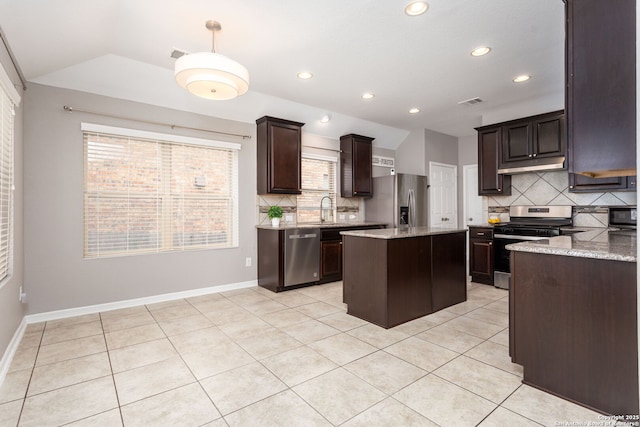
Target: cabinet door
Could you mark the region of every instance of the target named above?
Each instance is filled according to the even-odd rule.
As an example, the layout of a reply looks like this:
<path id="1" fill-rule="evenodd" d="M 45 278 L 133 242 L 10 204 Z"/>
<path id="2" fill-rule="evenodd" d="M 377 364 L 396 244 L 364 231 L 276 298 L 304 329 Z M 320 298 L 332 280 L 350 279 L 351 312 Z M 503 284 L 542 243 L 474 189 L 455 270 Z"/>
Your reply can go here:
<path id="1" fill-rule="evenodd" d="M 372 144 L 373 138 L 352 134 L 340 136 L 340 147 L 341 151 L 340 156 L 341 197 L 372 197 Z"/>
<path id="2" fill-rule="evenodd" d="M 562 113 L 554 117 L 550 117 L 533 121 L 532 127 L 533 129 L 532 150 L 532 157 L 537 158 L 564 156 L 566 152 L 566 138 L 564 114 Z"/>
<path id="3" fill-rule="evenodd" d="M 270 160 L 271 165 L 269 175 L 270 188 L 272 193 L 300 194 L 301 190 L 301 128 L 293 126 L 273 123 L 269 127 L 270 149 Z"/>
<path id="4" fill-rule="evenodd" d="M 569 192 L 596 192 L 616 190 L 636 190 L 636 177 L 615 177 L 593 178 L 577 174 L 573 174 L 569 173 Z"/>
<path id="5" fill-rule="evenodd" d="M 364 141 L 359 139 L 355 139 L 353 145 L 353 151 L 354 173 L 353 178 L 354 196 L 372 196 L 372 145 L 370 141 Z"/>
<path id="6" fill-rule="evenodd" d="M 472 281 L 480 283 L 493 284 L 493 243 L 491 240 L 481 239 L 470 239 L 470 272 L 472 277 Z"/>
<path id="7" fill-rule="evenodd" d="M 333 241 L 322 241 L 321 244 L 321 268 L 320 266 L 321 273 L 320 277 L 321 281 L 329 279 L 338 280 L 342 279 L 342 240 L 337 240 Z"/>
<path id="8" fill-rule="evenodd" d="M 636 0 L 616 0 L 615 5 L 609 0 L 567 0 L 567 39 L 566 101 L 569 154 L 569 172 L 597 172 L 636 169 Z"/>
<path id="9" fill-rule="evenodd" d="M 525 160 L 532 157 L 531 146 L 532 127 L 530 122 L 523 122 L 520 123 L 509 125 L 503 127 L 502 164 L 515 161 Z"/>
<path id="10" fill-rule="evenodd" d="M 501 127 L 482 129 L 478 131 L 478 154 L 479 170 L 478 189 L 479 195 L 511 195 L 511 177 L 507 175 L 499 175 L 497 171 L 501 150 L 500 146 L 501 140 Z"/>

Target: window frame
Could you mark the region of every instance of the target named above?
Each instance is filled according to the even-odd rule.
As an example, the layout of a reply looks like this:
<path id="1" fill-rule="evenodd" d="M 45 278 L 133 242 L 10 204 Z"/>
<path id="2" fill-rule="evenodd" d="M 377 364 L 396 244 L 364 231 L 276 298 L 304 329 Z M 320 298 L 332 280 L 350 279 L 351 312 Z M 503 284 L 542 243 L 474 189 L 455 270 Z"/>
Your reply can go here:
<path id="1" fill-rule="evenodd" d="M 239 247 L 239 166 L 239 158 L 240 144 L 222 141 L 204 139 L 95 124 L 82 122 L 81 126 L 83 141 L 83 161 L 84 165 L 83 188 L 83 259 L 100 259 L 117 257 L 205 250 L 230 249 Z M 88 165 L 88 134 L 100 134 L 116 138 L 129 139 L 156 144 L 159 158 L 159 174 L 164 178 L 162 188 L 156 195 L 156 210 L 158 214 L 157 231 L 157 243 L 154 248 L 126 249 L 119 251 L 109 251 L 105 253 L 98 250 L 92 253 L 89 247 L 89 219 L 87 215 L 88 198 L 104 196 L 115 200 L 123 195 L 117 192 L 101 191 L 87 190 L 88 179 L 87 175 Z M 229 198 L 211 194 L 197 195 L 182 191 L 177 193 L 172 187 L 171 182 L 175 177 L 171 168 L 172 163 L 167 161 L 167 151 L 171 153 L 171 146 L 219 149 L 229 152 L 230 180 Z M 176 200 L 198 200 L 205 201 L 226 200 L 231 206 L 226 220 L 231 237 L 227 243 L 207 243 L 188 245 L 182 244 L 176 245 L 172 224 L 175 211 L 173 207 Z M 127 194 L 127 198 L 142 199 L 153 198 L 153 193 L 142 193 Z"/>
<path id="2" fill-rule="evenodd" d="M 7 159 L 10 169 L 6 185 L 7 191 L 7 243 L 0 242 L 0 247 L 6 247 L 6 274 L 0 280 L 0 290 L 14 277 L 14 263 L 15 255 L 14 251 L 15 237 L 15 174 L 16 170 L 15 159 L 15 134 L 16 120 L 15 122 L 16 109 L 19 105 L 21 101 L 21 96 L 15 88 L 9 76 L 0 62 L 0 89 L 2 89 L 2 98 L 6 98 L 9 108 L 7 111 L 11 118 L 8 140 L 4 140 L 4 132 L 0 132 L 0 144 L 7 143 L 10 152 Z M 4 106 L 4 99 L 2 102 Z"/>
<path id="3" fill-rule="evenodd" d="M 338 156 L 329 156 L 312 153 L 304 152 L 300 155 L 302 159 L 316 160 L 330 162 L 334 163 L 334 171 L 333 182 L 334 184 L 332 202 L 332 213 L 334 219 L 337 211 L 338 187 L 338 166 L 339 160 Z M 310 192 L 319 192 L 317 193 L 327 192 L 326 190 L 314 189 L 305 189 L 303 186 L 302 190 L 302 194 L 296 197 L 296 211 L 309 211 L 319 210 L 321 206 L 313 207 L 308 206 L 304 207 L 300 207 L 299 197 L 303 195 L 305 191 Z M 317 220 L 307 221 L 301 221 L 296 212 L 296 222 L 300 224 L 308 224 L 320 221 L 320 212 Z"/>

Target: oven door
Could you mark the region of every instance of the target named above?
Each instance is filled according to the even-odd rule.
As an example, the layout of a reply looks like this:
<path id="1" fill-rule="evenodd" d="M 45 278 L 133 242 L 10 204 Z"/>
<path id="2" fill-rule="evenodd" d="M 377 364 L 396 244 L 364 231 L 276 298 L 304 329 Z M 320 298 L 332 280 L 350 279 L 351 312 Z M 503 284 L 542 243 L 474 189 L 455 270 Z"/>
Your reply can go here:
<path id="1" fill-rule="evenodd" d="M 494 286 L 498 288 L 507 289 L 509 288 L 510 271 L 510 251 L 506 249 L 506 245 L 525 241 L 540 240 L 548 239 L 550 237 L 530 236 L 499 234 L 494 234 Z"/>

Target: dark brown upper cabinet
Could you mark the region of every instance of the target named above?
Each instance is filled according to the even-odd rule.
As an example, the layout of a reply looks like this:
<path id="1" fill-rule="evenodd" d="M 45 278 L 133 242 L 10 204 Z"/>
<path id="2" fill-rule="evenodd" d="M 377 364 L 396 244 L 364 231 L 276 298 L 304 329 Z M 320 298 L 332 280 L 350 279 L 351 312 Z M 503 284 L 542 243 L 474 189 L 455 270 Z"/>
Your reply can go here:
<path id="1" fill-rule="evenodd" d="M 375 138 L 352 134 L 340 136 L 341 163 L 340 167 L 341 173 L 341 197 L 370 197 L 373 195 L 372 186 L 372 142 Z"/>
<path id="2" fill-rule="evenodd" d="M 502 135 L 502 129 L 500 125 L 493 125 L 476 128 L 478 132 L 478 162 L 479 166 L 478 195 L 511 195 L 511 176 L 498 174 L 498 164 L 502 149 L 501 145 Z"/>
<path id="3" fill-rule="evenodd" d="M 268 116 L 257 119 L 257 194 L 301 194 L 301 128 L 305 124 Z"/>
<path id="4" fill-rule="evenodd" d="M 566 6 L 566 105 L 568 136 L 569 172 L 576 173 L 592 177 L 631 176 L 636 175 L 636 0 L 565 0 Z"/>
<path id="5" fill-rule="evenodd" d="M 537 168 L 541 170 L 552 169 L 566 169 L 565 157 L 566 153 L 566 138 L 565 119 L 563 110 L 507 122 L 502 124 L 502 154 L 499 164 L 499 170 L 504 173 L 519 172 L 518 168 Z"/>
<path id="6" fill-rule="evenodd" d="M 636 191 L 637 186 L 636 181 L 636 176 L 609 177 L 597 178 L 593 178 L 577 174 L 569 173 L 569 192 L 573 192 L 577 193 L 584 192 L 619 191 Z"/>

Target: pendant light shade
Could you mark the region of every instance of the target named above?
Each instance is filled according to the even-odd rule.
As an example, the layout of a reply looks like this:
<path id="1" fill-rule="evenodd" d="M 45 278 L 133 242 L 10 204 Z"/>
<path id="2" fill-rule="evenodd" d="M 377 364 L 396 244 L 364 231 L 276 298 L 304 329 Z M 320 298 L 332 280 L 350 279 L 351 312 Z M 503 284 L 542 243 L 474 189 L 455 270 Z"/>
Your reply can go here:
<path id="1" fill-rule="evenodd" d="M 214 51 L 215 45 L 211 52 L 202 52 L 183 55 L 175 61 L 175 77 L 178 84 L 193 94 L 200 97 L 213 100 L 229 100 L 246 93 L 249 86 L 249 73 L 245 67 L 231 59 Z M 208 21 L 206 26 L 213 32 L 221 29 L 220 24 L 214 21 Z"/>

